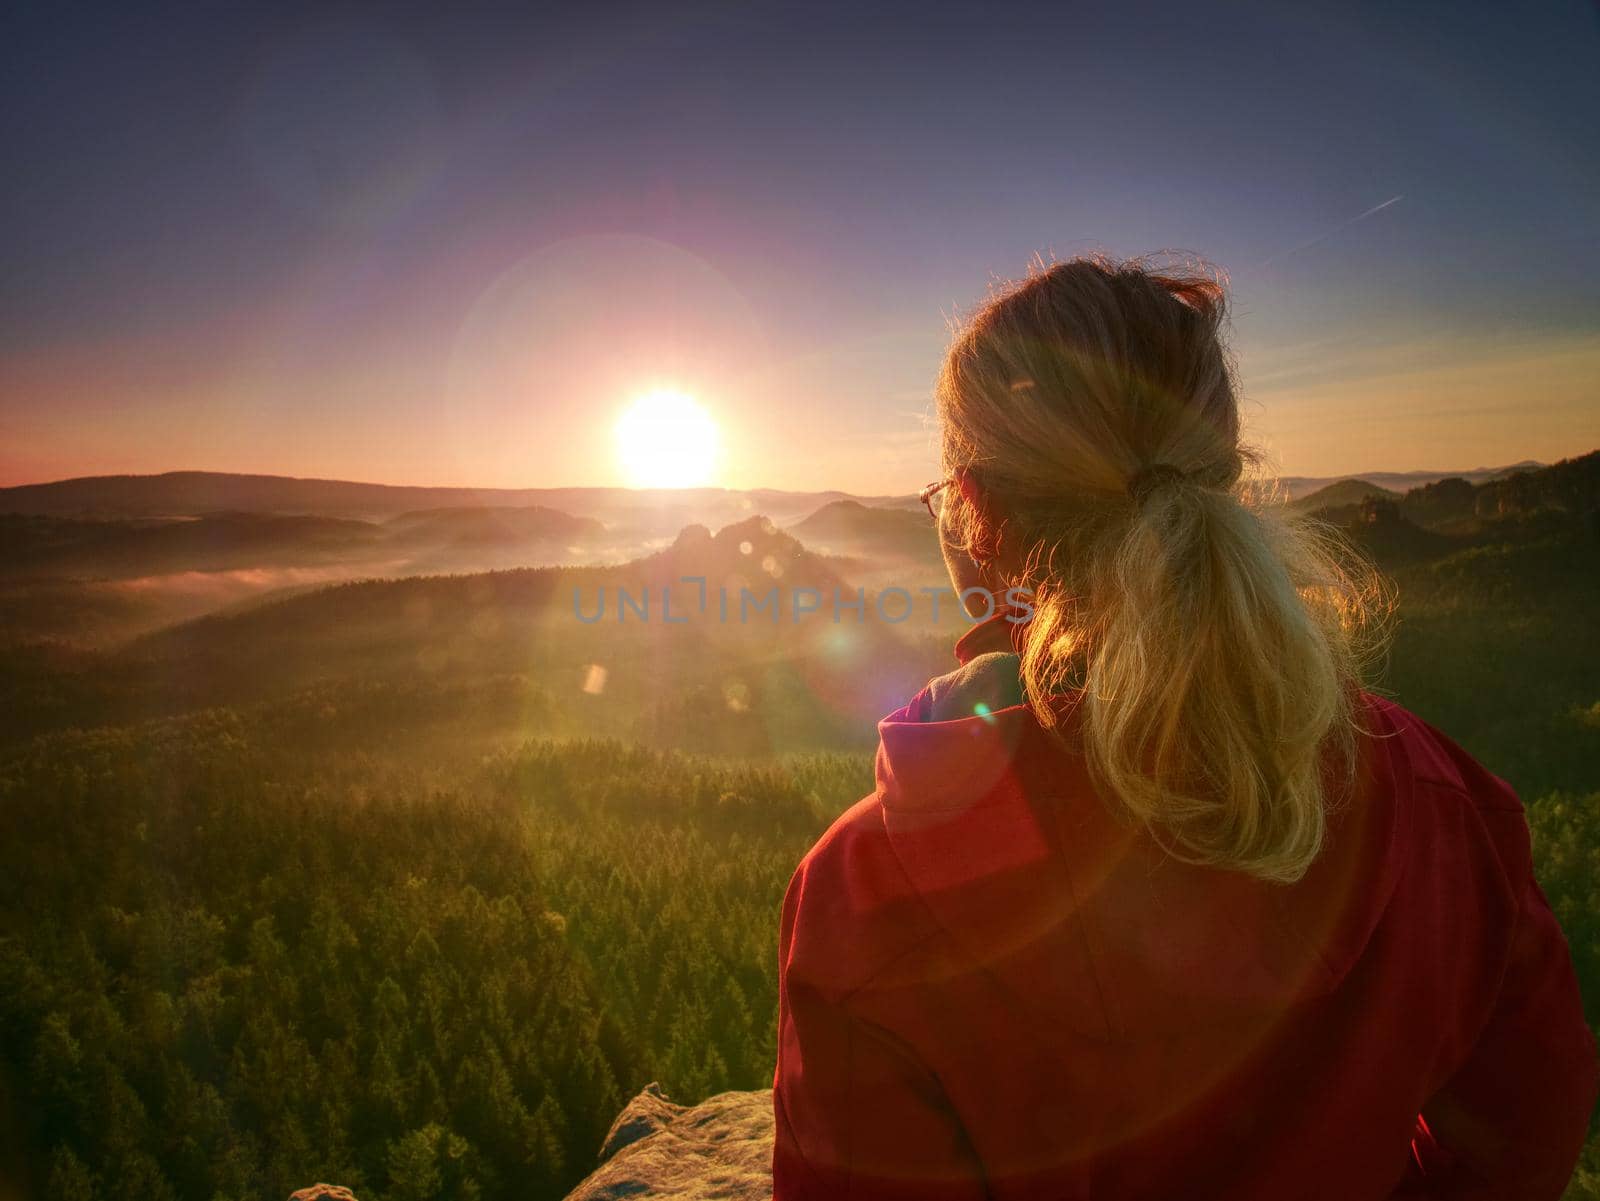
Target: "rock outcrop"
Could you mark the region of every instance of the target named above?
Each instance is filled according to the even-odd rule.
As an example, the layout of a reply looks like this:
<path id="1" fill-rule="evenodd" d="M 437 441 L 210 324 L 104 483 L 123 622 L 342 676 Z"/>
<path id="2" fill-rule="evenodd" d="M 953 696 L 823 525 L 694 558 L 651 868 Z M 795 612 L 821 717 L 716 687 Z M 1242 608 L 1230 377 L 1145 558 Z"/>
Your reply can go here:
<path id="1" fill-rule="evenodd" d="M 289 1201 L 358 1201 L 347 1187 L 319 1182 L 290 1194 Z"/>
<path id="2" fill-rule="evenodd" d="M 770 1201 L 773 1123 L 771 1090 L 722 1093 L 694 1106 L 681 1106 L 667 1099 L 656 1084 L 650 1084 L 618 1115 L 600 1151 L 601 1165 L 567 1197 L 566 1201 L 620 1201 L 624 1198 L 650 1198 L 665 1201 Z"/>
<path id="3" fill-rule="evenodd" d="M 724 1092 L 692 1107 L 672 1103 L 653 1082 L 625 1107 L 614 1122 L 600 1151 L 600 1166 L 568 1195 L 565 1201 L 619 1201 L 644 1197 L 658 1201 L 771 1201 L 771 1160 L 773 1140 L 772 1091 Z M 288 1201 L 358 1201 L 346 1187 L 321 1183 L 293 1192 Z"/>

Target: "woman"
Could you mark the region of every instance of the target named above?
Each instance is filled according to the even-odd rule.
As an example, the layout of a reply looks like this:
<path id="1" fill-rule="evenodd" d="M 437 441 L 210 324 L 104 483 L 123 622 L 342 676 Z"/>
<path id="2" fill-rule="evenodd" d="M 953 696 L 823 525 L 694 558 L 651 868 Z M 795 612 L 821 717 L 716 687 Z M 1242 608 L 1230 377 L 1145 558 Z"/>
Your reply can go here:
<path id="1" fill-rule="evenodd" d="M 1008 609 L 972 628 L 955 647 L 960 667 L 881 722 L 876 791 L 841 817 L 796 870 L 782 910 L 774 1199 L 1209 1198 L 1559 1197 L 1580 1148 L 1596 1088 L 1595 1060 L 1566 945 L 1531 871 L 1526 821 L 1511 789 L 1413 714 L 1359 690 L 1358 676 L 1375 590 L 1332 549 L 1241 487 L 1247 460 L 1221 329 L 1223 294 L 1209 279 L 1080 259 L 1043 270 L 987 305 L 954 342 L 938 385 L 945 479 L 928 490 L 955 587 L 1029 588 L 1032 610 Z"/>

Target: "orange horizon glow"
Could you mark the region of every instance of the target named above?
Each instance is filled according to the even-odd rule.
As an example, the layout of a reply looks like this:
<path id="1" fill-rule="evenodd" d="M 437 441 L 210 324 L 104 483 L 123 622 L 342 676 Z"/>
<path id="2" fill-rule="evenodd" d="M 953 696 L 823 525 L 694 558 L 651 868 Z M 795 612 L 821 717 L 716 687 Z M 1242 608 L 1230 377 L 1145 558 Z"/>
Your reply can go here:
<path id="1" fill-rule="evenodd" d="M 926 313 L 858 316 L 856 335 L 843 343 L 776 327 L 725 268 L 659 239 L 608 234 L 549 245 L 499 271 L 486 267 L 454 318 L 383 331 L 378 347 L 339 338 L 308 317 L 334 282 L 320 272 L 251 313 L 138 337 L 66 340 L 0 351 L 0 392 L 15 403 L 0 409 L 0 486 L 87 476 L 205 470 L 421 486 L 534 488 L 700 482 L 734 489 L 837 490 L 863 496 L 912 494 L 937 473 L 931 386 L 949 331 L 931 300 Z M 1244 312 L 1233 321 L 1246 433 L 1283 475 L 1338 478 L 1378 471 L 1461 471 L 1527 460 L 1550 462 L 1600 447 L 1600 336 L 1584 332 L 1437 332 L 1377 342 L 1345 332 L 1314 343 L 1288 343 Z M 615 425 L 619 412 L 657 382 L 700 402 L 712 416 L 718 463 L 680 477 L 620 461 Z M 1242 311 L 1250 306 L 1250 289 L 1235 281 Z"/>

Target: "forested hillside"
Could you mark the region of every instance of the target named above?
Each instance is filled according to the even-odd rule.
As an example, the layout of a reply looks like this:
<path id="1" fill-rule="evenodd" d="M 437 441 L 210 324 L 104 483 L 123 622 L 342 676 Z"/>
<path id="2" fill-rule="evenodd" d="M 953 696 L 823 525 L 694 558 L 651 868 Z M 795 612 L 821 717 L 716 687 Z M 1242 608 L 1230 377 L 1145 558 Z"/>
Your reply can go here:
<path id="1" fill-rule="evenodd" d="M 560 1197 L 588 1168 L 618 1106 L 651 1079 L 680 1101 L 771 1082 L 778 903 L 794 862 L 834 816 L 871 787 L 872 722 L 944 662 L 960 626 L 779 620 L 671 625 L 618 618 L 615 594 L 697 575 L 725 584 L 852 585 L 848 570 L 755 518 L 717 533 L 694 527 L 655 554 L 615 568 L 546 569 L 349 583 L 208 617 L 108 648 L 44 641 L 12 643 L 0 671 L 0 1178 L 50 1201 L 246 1201 L 332 1178 L 368 1201 Z M 1527 802 L 1540 876 L 1570 938 L 1593 1022 L 1600 1019 L 1600 552 L 1590 456 L 1526 479 L 1424 493 L 1333 514 L 1395 584 L 1396 633 L 1375 685 L 1444 729 L 1516 787 Z M 600 588 L 610 589 L 606 619 L 589 625 L 573 614 L 571 587 L 591 614 Z M 1600 1199 L 1598 1150 L 1569 1195 Z"/>
<path id="2" fill-rule="evenodd" d="M 480 762 L 373 755 L 388 731 L 351 731 L 354 746 L 316 753 L 225 710 L 144 727 L 50 738 L 0 768 L 0 841 L 29 848 L 0 874 L 0 1020 L 12 1179 L 31 1180 L 33 1195 L 76 1199 L 282 1196 L 313 1179 L 340 1179 L 364 1197 L 558 1197 L 586 1171 L 620 1103 L 652 1079 L 679 1097 L 770 1084 L 774 1033 L 776 912 L 793 863 L 834 814 L 871 787 L 868 757 L 818 755 L 752 767 L 606 743 L 530 744 Z"/>

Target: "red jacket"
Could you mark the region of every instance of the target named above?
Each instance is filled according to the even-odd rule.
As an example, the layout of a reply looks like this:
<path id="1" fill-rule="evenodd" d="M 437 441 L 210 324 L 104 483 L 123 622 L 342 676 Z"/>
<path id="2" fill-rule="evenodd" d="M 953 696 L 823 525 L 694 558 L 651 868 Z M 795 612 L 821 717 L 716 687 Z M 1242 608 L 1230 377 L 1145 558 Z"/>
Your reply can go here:
<path id="1" fill-rule="evenodd" d="M 1577 1158 L 1596 1093 L 1595 1054 L 1564 939 L 1532 874 L 1525 816 L 1512 790 L 1414 715 L 1369 696 L 1359 797 L 1333 814 L 1325 852 L 1300 884 L 1285 886 L 1175 862 L 1113 819 L 1092 791 L 1081 762 L 1049 738 L 1023 704 L 933 721 L 949 676 L 881 722 L 876 791 L 838 819 L 796 870 L 782 909 L 774 1201 L 1203 1198 L 1356 1201 L 1391 1197 L 1558 1198 Z M 999 618 L 969 632 L 956 649 L 963 664 L 1009 641 Z"/>

